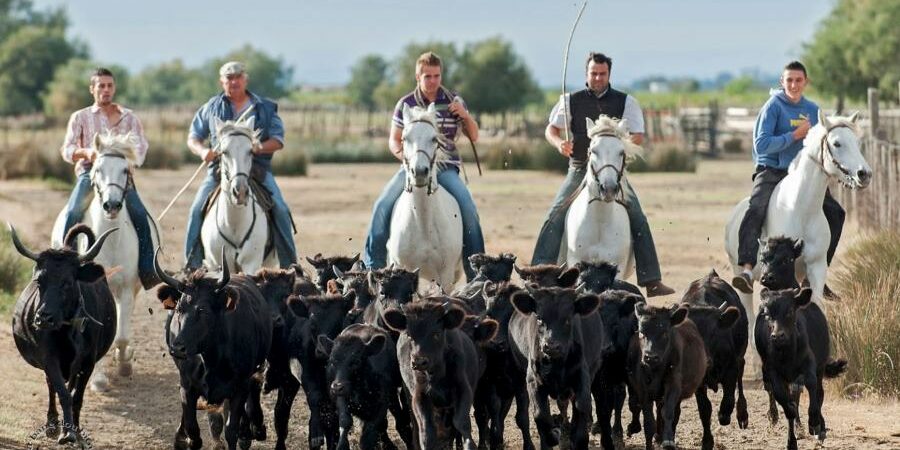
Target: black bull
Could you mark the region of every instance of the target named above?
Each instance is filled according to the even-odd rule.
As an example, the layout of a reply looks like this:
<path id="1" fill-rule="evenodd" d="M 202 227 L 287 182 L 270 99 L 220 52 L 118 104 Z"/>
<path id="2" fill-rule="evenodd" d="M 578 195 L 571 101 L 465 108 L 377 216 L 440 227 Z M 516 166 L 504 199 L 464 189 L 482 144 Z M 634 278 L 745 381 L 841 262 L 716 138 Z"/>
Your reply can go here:
<path id="1" fill-rule="evenodd" d="M 18 298 L 13 316 L 13 332 L 16 345 L 21 355 L 29 364 L 44 371 L 48 388 L 47 436 L 59 431 L 58 443 L 72 443 L 77 440 L 76 431 L 80 429 L 80 414 L 85 389 L 95 365 L 106 353 L 112 344 L 116 331 L 116 307 L 102 267 L 92 262 L 106 239 L 115 229 L 108 230 L 81 256 L 73 248 L 51 249 L 36 253 L 29 250 L 21 243 L 14 228 L 10 225 L 13 242 L 18 252 L 36 263 L 32 279 Z M 79 225 L 68 234 L 66 242 L 71 243 L 78 234 L 85 233 L 92 242 L 94 235 L 87 226 Z M 56 407 L 57 395 L 63 411 L 63 423 L 60 429 Z"/>

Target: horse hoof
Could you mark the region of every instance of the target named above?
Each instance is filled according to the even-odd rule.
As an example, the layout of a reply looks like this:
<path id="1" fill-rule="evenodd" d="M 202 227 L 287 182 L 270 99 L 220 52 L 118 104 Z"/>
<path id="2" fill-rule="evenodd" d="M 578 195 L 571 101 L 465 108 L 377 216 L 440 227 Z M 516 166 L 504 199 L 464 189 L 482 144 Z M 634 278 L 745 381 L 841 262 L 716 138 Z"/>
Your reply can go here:
<path id="1" fill-rule="evenodd" d="M 64 430 L 60 435 L 58 439 L 57 438 L 57 443 L 61 445 L 64 444 L 72 444 L 77 441 L 77 437 L 74 431 L 70 430 Z"/>
<path id="2" fill-rule="evenodd" d="M 642 429 L 640 424 L 637 422 L 630 422 L 627 428 L 627 436 L 630 437 L 635 434 L 639 433 Z"/>
<path id="3" fill-rule="evenodd" d="M 724 426 L 728 426 L 731 422 L 731 417 L 729 413 L 729 415 L 725 415 L 723 414 L 718 417 L 720 425 Z"/>
<path id="4" fill-rule="evenodd" d="M 132 364 L 129 362 L 121 362 L 118 367 L 118 375 L 121 377 L 131 377 L 133 370 Z"/>
<path id="5" fill-rule="evenodd" d="M 662 441 L 661 445 L 663 449 L 668 450 L 675 450 L 676 448 L 675 442 L 672 440 L 664 440 L 666 441 Z"/>
<path id="6" fill-rule="evenodd" d="M 267 441 L 267 431 L 264 425 L 258 428 L 252 425 L 251 426 L 253 440 L 260 441 Z"/>
<path id="7" fill-rule="evenodd" d="M 109 380 L 107 376 L 102 372 L 96 372 L 92 378 L 90 386 L 92 391 L 100 393 L 107 392 L 109 389 Z"/>

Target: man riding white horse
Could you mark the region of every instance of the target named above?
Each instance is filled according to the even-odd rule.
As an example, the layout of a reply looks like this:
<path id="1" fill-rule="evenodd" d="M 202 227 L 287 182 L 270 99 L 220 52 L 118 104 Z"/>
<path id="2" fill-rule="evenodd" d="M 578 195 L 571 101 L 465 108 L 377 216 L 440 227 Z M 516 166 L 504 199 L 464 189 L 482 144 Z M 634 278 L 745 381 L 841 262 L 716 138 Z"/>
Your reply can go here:
<path id="1" fill-rule="evenodd" d="M 70 117 L 61 151 L 63 159 L 76 165 L 76 183 L 65 209 L 65 220 L 63 228 L 53 235 L 54 242 L 61 243 L 66 233 L 76 224 L 83 221 L 94 194 L 90 173 L 99 149 L 92 147 L 95 136 L 109 133 L 119 135 L 131 134 L 135 142 L 133 167 L 142 165 L 149 147 L 140 120 L 131 110 L 113 102 L 116 91 L 115 75 L 107 68 L 97 68 L 91 75 L 89 88 L 94 100 L 93 105 L 74 112 Z M 138 267 L 140 279 L 144 289 L 150 289 L 161 281 L 154 272 L 151 230 L 146 209 L 134 187 L 133 178 L 129 175 L 124 191 L 125 207 L 138 237 Z M 105 209 L 113 205 L 103 205 Z"/>
<path id="2" fill-rule="evenodd" d="M 753 157 L 757 166 L 753 175 L 753 187 L 747 211 L 740 224 L 737 262 L 744 270 L 732 280 L 733 287 L 747 294 L 753 293 L 753 270 L 756 264 L 759 251 L 759 239 L 765 222 L 770 199 L 775 188 L 788 174 L 788 167 L 803 147 L 803 141 L 811 127 L 818 123 L 819 106 L 802 95 L 809 81 L 805 66 L 797 61 L 792 61 L 784 67 L 780 80 L 781 90 L 775 91 L 759 112 L 754 129 Z M 827 252 L 827 265 L 831 263 L 840 238 L 845 217 L 845 212 L 827 189 L 822 207 L 830 232 L 830 242 Z"/>
<path id="3" fill-rule="evenodd" d="M 469 256 L 484 252 L 484 241 L 476 207 L 471 195 L 459 175 L 461 161 L 454 142 L 460 128 L 474 144 L 478 138 L 478 125 L 469 113 L 462 99 L 441 86 L 442 61 L 433 52 L 425 52 L 416 62 L 417 88 L 399 100 L 395 109 L 389 139 L 389 147 L 393 155 L 403 162 L 402 136 L 404 129 L 403 106 L 425 108 L 434 104 L 437 117 L 437 127 L 444 138 L 443 151 L 449 155 L 446 161 L 442 161 L 436 178 L 438 184 L 454 197 L 459 206 L 463 228 L 463 264 L 467 280 L 475 276 L 469 262 Z M 388 183 L 375 203 L 364 252 L 364 263 L 371 269 L 379 269 L 387 264 L 387 242 L 391 234 L 390 223 L 395 204 L 403 192 L 406 174 L 402 167 Z"/>
<path id="4" fill-rule="evenodd" d="M 210 195 L 220 183 L 220 154 L 217 124 L 248 116 L 254 120 L 241 122 L 253 124 L 258 134 L 253 141 L 253 166 L 255 171 L 261 171 L 260 185 L 271 195 L 272 203 L 271 215 L 274 222 L 274 245 L 281 268 L 287 268 L 296 263 L 296 250 L 293 238 L 293 224 L 290 211 L 272 173 L 271 166 L 273 154 L 284 147 L 284 125 L 277 112 L 277 104 L 247 90 L 248 76 L 242 63 L 231 61 L 221 66 L 219 82 L 224 92 L 214 96 L 196 112 L 191 124 L 187 145 L 193 153 L 210 163 L 206 177 L 198 190 L 190 210 L 185 246 L 186 270 L 199 268 L 204 262 L 204 250 L 200 239 L 203 220 L 204 207 Z M 209 147 L 204 143 L 209 138 Z"/>
<path id="5" fill-rule="evenodd" d="M 586 60 L 586 89 L 574 93 L 557 103 L 550 115 L 550 122 L 545 131 L 545 138 L 564 156 L 571 158 L 566 178 L 547 214 L 535 246 L 532 264 L 557 263 L 565 227 L 565 220 L 572 196 L 585 178 L 587 171 L 587 155 L 590 142 L 586 119 L 596 120 L 601 114 L 617 119 L 625 119 L 632 142 L 639 145 L 643 142 L 644 124 L 642 113 L 636 99 L 611 87 L 609 82 L 612 60 L 604 54 L 591 52 Z M 621 186 L 623 201 L 629 220 L 638 284 L 646 289 L 648 297 L 671 294 L 675 291 L 663 283 L 658 259 L 649 225 L 634 191 L 626 177 L 622 177 Z M 568 140 L 561 135 L 563 129 L 569 130 L 574 140 Z"/>

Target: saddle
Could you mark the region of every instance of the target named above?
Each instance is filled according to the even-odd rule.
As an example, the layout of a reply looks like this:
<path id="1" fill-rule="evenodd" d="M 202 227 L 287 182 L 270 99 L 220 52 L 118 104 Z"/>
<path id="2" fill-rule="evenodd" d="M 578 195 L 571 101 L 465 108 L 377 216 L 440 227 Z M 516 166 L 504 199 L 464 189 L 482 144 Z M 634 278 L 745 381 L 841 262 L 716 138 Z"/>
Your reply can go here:
<path id="1" fill-rule="evenodd" d="M 268 254 L 274 249 L 275 223 L 271 212 L 274 205 L 271 193 L 263 186 L 262 182 L 266 175 L 266 169 L 253 163 L 250 171 L 249 184 L 253 199 L 263 210 L 266 216 L 268 225 L 267 237 L 264 254 Z M 215 204 L 218 197 L 221 193 L 221 185 L 217 184 L 216 188 L 211 192 L 204 203 L 201 216 L 201 224 Z M 220 181 L 220 172 L 217 170 L 214 176 L 217 182 Z M 291 218 L 294 231 L 297 230 Z"/>

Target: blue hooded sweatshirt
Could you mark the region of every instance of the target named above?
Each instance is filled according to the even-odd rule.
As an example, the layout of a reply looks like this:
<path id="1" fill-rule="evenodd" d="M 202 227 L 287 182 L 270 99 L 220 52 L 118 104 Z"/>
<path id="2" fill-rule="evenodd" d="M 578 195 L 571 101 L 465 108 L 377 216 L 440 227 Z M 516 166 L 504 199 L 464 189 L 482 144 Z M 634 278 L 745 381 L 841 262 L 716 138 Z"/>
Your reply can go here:
<path id="1" fill-rule="evenodd" d="M 794 158 L 802 148 L 803 144 L 802 140 L 794 140 L 792 133 L 797 128 L 804 117 L 808 119 L 811 126 L 816 126 L 818 119 L 818 105 L 802 96 L 798 103 L 792 103 L 785 94 L 783 90 L 775 90 L 760 111 L 755 124 L 754 133 L 753 157 L 757 165 L 780 169 L 787 169 Z"/>

